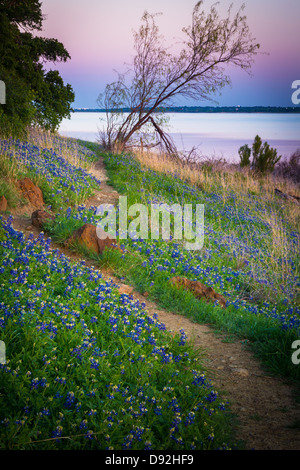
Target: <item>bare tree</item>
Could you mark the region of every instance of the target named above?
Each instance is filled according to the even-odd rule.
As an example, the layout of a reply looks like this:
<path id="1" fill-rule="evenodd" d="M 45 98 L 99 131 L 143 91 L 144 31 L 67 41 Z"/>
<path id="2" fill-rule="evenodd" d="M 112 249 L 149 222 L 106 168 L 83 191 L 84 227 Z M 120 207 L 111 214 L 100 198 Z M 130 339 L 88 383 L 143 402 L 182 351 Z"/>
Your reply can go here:
<path id="1" fill-rule="evenodd" d="M 224 66 L 233 65 L 249 72 L 255 55 L 258 51 L 259 46 L 252 37 L 243 12 L 244 4 L 232 18 L 232 5 L 228 10 L 226 19 L 221 19 L 214 4 L 208 14 L 204 13 L 202 0 L 194 6 L 191 25 L 183 29 L 185 39 L 182 43 L 182 50 L 177 54 L 173 54 L 165 47 L 163 38 L 160 34 L 156 21 L 157 14 L 144 13 L 140 29 L 134 33 L 134 42 L 135 54 L 132 66 L 123 74 L 119 73 L 116 81 L 106 86 L 104 94 L 99 96 L 98 103 L 106 109 L 107 124 L 101 133 L 101 143 L 108 149 L 119 152 L 131 146 L 137 145 L 140 139 L 151 135 L 156 137 L 154 144 L 146 141 L 144 145 L 163 145 L 169 154 L 177 156 L 176 147 L 164 129 L 165 119 L 163 109 L 174 104 L 174 99 L 180 96 L 197 100 L 211 100 L 211 96 L 230 83 L 230 77 L 225 74 Z M 129 84 L 125 81 L 129 77 Z"/>

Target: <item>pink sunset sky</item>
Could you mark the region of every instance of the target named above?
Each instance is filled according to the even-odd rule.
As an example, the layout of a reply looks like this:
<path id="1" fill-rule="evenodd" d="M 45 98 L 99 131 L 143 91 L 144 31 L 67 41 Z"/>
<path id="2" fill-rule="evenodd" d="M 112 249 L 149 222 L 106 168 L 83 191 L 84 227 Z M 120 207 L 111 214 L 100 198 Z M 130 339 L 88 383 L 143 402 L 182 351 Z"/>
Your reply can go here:
<path id="1" fill-rule="evenodd" d="M 183 36 L 182 28 L 190 24 L 195 0 L 42 0 L 42 11 L 45 16 L 42 35 L 56 38 L 63 43 L 72 58 L 65 64 L 51 64 L 49 68 L 58 68 L 64 80 L 72 85 L 76 96 L 73 107 L 97 108 L 98 94 L 104 91 L 105 85 L 116 78 L 114 71 L 124 72 L 126 68 L 123 64 L 131 61 L 133 54 L 133 30 L 138 30 L 141 18 L 145 10 L 151 13 L 162 12 L 158 19 L 158 24 L 167 44 L 173 44 Z M 234 12 L 245 2 L 245 13 L 252 35 L 261 46 L 261 50 L 269 54 L 256 56 L 251 78 L 243 71 L 231 70 L 232 87 L 224 88 L 221 96 L 216 97 L 220 106 L 294 106 L 291 100 L 292 92 L 292 82 L 300 79 L 300 36 L 299 32 L 300 12 L 300 0 L 248 0 L 244 2 L 233 0 Z M 225 13 L 232 2 L 222 0 L 219 4 L 219 11 Z M 212 103 L 200 101 L 177 103 L 193 106 L 206 106 Z M 212 0 L 205 0 L 202 8 L 207 9 L 216 2 Z"/>

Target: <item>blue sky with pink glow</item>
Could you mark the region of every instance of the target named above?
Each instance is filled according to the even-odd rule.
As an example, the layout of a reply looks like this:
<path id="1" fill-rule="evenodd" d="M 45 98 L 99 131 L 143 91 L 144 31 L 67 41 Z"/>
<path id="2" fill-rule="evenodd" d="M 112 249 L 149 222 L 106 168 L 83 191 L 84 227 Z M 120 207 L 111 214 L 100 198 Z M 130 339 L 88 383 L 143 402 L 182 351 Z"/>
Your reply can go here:
<path id="1" fill-rule="evenodd" d="M 151 13 L 162 12 L 158 19 L 158 24 L 167 44 L 173 44 L 179 39 L 183 37 L 182 28 L 190 24 L 191 16 L 196 0 L 42 0 L 42 11 L 45 16 L 42 35 L 46 37 L 53 37 L 62 41 L 72 58 L 65 64 L 51 64 L 50 68 L 58 68 L 64 80 L 71 84 L 76 96 L 73 107 L 97 108 L 98 94 L 104 91 L 105 85 L 116 78 L 114 71 L 124 72 L 126 68 L 123 63 L 130 63 L 133 56 L 133 30 L 138 30 L 141 18 L 145 10 Z M 256 56 L 251 78 L 245 72 L 235 69 L 231 70 L 232 87 L 226 87 L 220 96 L 215 97 L 219 106 L 293 106 L 291 99 L 292 92 L 291 85 L 294 80 L 300 80 L 300 36 L 299 32 L 300 12 L 300 0 L 273 0 L 223 1 L 219 2 L 219 12 L 225 14 L 230 4 L 233 3 L 234 12 L 244 3 L 251 34 L 261 46 L 261 50 L 269 54 Z M 212 103 L 198 100 L 182 102 L 177 104 L 193 106 L 206 106 Z M 209 10 L 210 6 L 216 2 L 212 0 L 205 0 L 203 8 Z"/>

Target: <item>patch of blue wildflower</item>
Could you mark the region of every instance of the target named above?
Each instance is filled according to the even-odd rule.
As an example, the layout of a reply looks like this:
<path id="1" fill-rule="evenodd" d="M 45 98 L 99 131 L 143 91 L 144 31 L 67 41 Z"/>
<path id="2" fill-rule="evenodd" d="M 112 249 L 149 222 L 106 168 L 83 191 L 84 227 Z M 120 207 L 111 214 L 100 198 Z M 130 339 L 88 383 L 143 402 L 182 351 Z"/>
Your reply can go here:
<path id="1" fill-rule="evenodd" d="M 12 218 L 5 220 L 0 216 L 0 254 L 1 262 L 0 285 L 0 339 L 6 343 L 6 362 L 0 365 L 0 391 L 3 402 L 0 412 L 0 449 L 157 449 L 161 450 L 209 448 L 223 448 L 228 439 L 227 407 L 203 372 L 196 353 L 186 343 L 184 330 L 174 336 L 167 332 L 155 315 L 150 317 L 142 303 L 125 294 L 120 294 L 114 283 L 103 278 L 100 272 L 81 263 L 73 263 L 66 256 L 50 248 L 50 241 L 41 234 L 37 240 L 13 229 Z"/>
<path id="2" fill-rule="evenodd" d="M 45 203 L 49 205 L 53 210 L 70 205 L 79 204 L 93 194 L 93 191 L 99 188 L 100 181 L 95 177 L 89 173 L 87 169 L 71 163 L 65 158 L 64 154 L 67 144 L 58 144 L 63 140 L 58 138 L 54 148 L 45 148 L 30 142 L 25 142 L 18 140 L 0 140 L 0 153 L 9 157 L 19 163 L 22 169 L 19 176 L 20 178 L 26 175 L 35 175 L 39 180 L 39 185 L 42 190 Z M 91 152 L 83 146 L 76 145 L 70 141 L 68 151 L 79 153 L 79 163 L 88 162 L 91 158 Z"/>
<path id="3" fill-rule="evenodd" d="M 183 244 L 174 239 L 166 240 L 151 240 L 150 233 L 148 239 L 133 240 L 129 237 L 121 242 L 124 252 L 123 258 L 130 258 L 133 253 L 138 256 L 139 262 L 137 269 L 142 279 L 144 291 L 155 291 L 155 286 L 166 284 L 172 276 L 181 276 L 200 281 L 213 288 L 225 297 L 230 310 L 244 315 L 269 319 L 284 330 L 300 331 L 300 314 L 298 288 L 300 284 L 299 262 L 300 258 L 299 246 L 299 234 L 287 229 L 287 250 L 290 254 L 285 261 L 284 284 L 266 263 L 268 259 L 268 242 L 269 226 L 255 216 L 255 210 L 247 212 L 244 207 L 227 204 L 225 208 L 217 194 L 205 194 L 197 188 L 189 186 L 175 175 L 166 176 L 149 169 L 142 168 L 139 162 L 133 158 L 125 155 L 110 155 L 106 162 L 110 176 L 116 188 L 128 197 L 128 206 L 137 202 L 146 204 L 151 212 L 150 206 L 152 202 L 183 203 L 203 203 L 205 207 L 204 248 L 200 251 L 185 250 Z M 97 225 L 96 206 L 86 209 L 83 205 L 75 209 L 69 209 L 61 213 L 52 226 L 52 232 L 56 237 L 59 233 L 62 239 L 85 222 Z M 245 230 L 235 232 L 226 229 L 238 220 L 245 222 Z M 216 226 L 217 220 L 222 220 L 223 230 Z M 284 261 L 278 258 L 278 265 Z M 252 232 L 246 228 L 252 226 Z"/>

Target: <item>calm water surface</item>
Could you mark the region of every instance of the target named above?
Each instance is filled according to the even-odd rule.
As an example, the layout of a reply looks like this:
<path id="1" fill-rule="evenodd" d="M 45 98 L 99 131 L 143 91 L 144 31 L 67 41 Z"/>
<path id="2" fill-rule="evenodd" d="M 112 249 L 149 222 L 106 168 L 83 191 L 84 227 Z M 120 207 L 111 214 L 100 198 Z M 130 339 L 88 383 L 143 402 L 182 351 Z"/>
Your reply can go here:
<path id="1" fill-rule="evenodd" d="M 273 147 L 277 149 L 279 155 L 289 156 L 300 147 L 300 114 L 245 113 L 241 114 L 233 113 L 170 113 L 169 132 L 179 149 L 188 151 L 195 146 L 200 154 L 210 157 L 222 157 L 229 161 L 239 161 L 238 150 L 242 145 L 247 144 L 251 145 L 257 133 L 263 141 L 267 141 Z M 97 142 L 99 130 L 102 126 L 105 118 L 105 113 L 81 112 L 72 113 L 70 120 L 64 119 L 61 124 L 59 131 L 61 135 Z"/>

